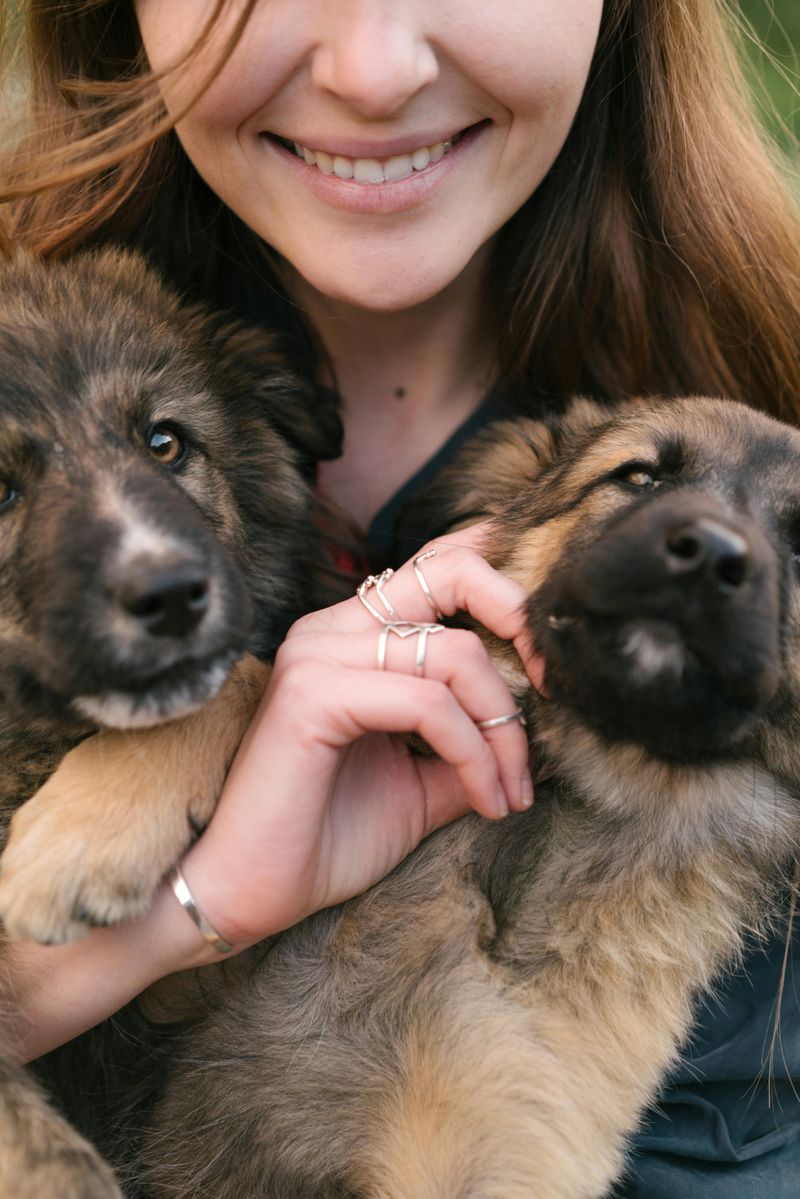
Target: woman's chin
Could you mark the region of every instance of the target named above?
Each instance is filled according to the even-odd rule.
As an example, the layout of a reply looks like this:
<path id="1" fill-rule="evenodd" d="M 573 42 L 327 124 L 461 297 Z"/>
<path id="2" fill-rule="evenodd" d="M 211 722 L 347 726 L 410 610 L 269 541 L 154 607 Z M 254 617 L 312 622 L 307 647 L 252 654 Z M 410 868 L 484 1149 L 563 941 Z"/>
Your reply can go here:
<path id="1" fill-rule="evenodd" d="M 424 304 L 456 284 L 465 274 L 470 264 L 461 257 L 434 260 L 432 256 L 421 252 L 413 254 L 382 255 L 379 264 L 372 258 L 359 269 L 354 262 L 302 262 L 294 261 L 303 280 L 301 291 L 307 287 L 328 300 L 357 309 L 386 314 L 407 311 Z"/>

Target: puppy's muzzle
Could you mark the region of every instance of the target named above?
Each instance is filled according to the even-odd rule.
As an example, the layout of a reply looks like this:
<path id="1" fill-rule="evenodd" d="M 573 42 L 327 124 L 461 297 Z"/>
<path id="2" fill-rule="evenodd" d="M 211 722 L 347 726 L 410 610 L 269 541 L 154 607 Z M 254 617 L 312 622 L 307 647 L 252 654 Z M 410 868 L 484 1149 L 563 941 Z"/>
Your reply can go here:
<path id="1" fill-rule="evenodd" d="M 584 532 L 582 543 L 563 555 L 547 584 L 531 600 L 531 622 L 535 641 L 543 650 L 548 663 L 547 686 L 556 699 L 571 706 L 608 739 L 640 742 L 659 756 L 690 761 L 727 752 L 744 738 L 774 695 L 778 685 L 780 660 L 780 569 L 774 548 L 749 515 L 734 512 L 711 495 L 686 488 L 658 494 Z"/>

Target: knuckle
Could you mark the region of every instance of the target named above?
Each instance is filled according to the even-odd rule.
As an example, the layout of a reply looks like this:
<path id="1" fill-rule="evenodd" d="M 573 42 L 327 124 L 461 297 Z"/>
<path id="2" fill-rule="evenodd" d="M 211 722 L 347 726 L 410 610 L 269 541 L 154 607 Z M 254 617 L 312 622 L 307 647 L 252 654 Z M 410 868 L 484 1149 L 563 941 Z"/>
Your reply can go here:
<path id="1" fill-rule="evenodd" d="M 281 671 L 275 690 L 280 692 L 283 702 L 301 701 L 306 702 L 309 697 L 319 685 L 318 666 L 314 663 L 306 659 L 296 659 L 291 662 Z"/>
<path id="2" fill-rule="evenodd" d="M 418 558 L 429 554 L 432 556 L 424 564 L 425 569 L 437 569 L 435 564 L 447 557 L 448 569 L 466 557 L 472 556 L 472 551 L 466 547 L 455 544 L 444 537 L 436 537 L 425 543 L 421 549 L 409 559 L 409 564 Z"/>
<path id="3" fill-rule="evenodd" d="M 452 708 L 454 699 L 447 685 L 432 679 L 426 688 L 425 703 L 427 712 L 439 718 L 449 712 Z"/>
<path id="4" fill-rule="evenodd" d="M 317 613 L 306 613 L 295 620 L 291 625 L 286 635 L 286 639 L 285 643 L 295 637 L 300 636 L 310 631 L 314 626 L 317 617 Z"/>
<path id="5" fill-rule="evenodd" d="M 471 666 L 488 664 L 488 654 L 481 638 L 476 632 L 465 629 L 454 629 L 448 631 L 448 637 L 451 643 L 452 650 L 457 656 L 459 661 L 465 661 Z"/>
<path id="6" fill-rule="evenodd" d="M 296 643 L 286 640 L 281 644 L 276 653 L 274 660 L 273 673 L 277 675 L 285 673 L 289 668 L 302 659 Z"/>

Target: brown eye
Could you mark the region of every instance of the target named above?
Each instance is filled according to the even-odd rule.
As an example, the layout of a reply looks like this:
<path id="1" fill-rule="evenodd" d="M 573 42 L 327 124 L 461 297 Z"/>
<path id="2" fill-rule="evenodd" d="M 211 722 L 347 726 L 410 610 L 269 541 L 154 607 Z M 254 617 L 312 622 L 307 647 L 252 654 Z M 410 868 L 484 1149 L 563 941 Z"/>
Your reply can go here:
<path id="1" fill-rule="evenodd" d="M 17 498 L 18 493 L 11 483 L 4 479 L 0 479 L 0 513 Z"/>
<path id="2" fill-rule="evenodd" d="M 186 444 L 177 429 L 171 425 L 162 423 L 152 426 L 147 436 L 147 444 L 150 454 L 161 464 L 169 466 L 174 465 L 183 458 L 186 450 Z"/>
<path id="3" fill-rule="evenodd" d="M 660 482 L 650 470 L 641 466 L 633 466 L 620 472 L 616 477 L 621 481 L 633 487 L 647 489 L 660 486 Z"/>
<path id="4" fill-rule="evenodd" d="M 655 481 L 653 477 L 649 472 L 643 471 L 632 471 L 625 477 L 625 481 L 637 487 L 649 487 L 654 485 Z"/>

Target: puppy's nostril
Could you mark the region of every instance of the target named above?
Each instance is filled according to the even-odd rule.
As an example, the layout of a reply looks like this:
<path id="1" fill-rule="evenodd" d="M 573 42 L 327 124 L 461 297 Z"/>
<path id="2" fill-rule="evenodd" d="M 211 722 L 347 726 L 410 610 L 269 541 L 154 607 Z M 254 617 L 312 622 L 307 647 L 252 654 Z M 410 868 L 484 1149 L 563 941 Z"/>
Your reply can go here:
<path id="1" fill-rule="evenodd" d="M 209 604 L 209 589 L 207 579 L 194 572 L 171 570 L 151 579 L 137 587 L 131 583 L 123 587 L 119 597 L 122 605 L 150 635 L 181 637 L 190 634 L 203 618 Z"/>
<path id="2" fill-rule="evenodd" d="M 679 564 L 690 567 L 701 562 L 704 556 L 704 552 L 702 544 L 698 537 L 685 530 L 681 529 L 669 533 L 667 537 L 667 548 L 671 557 L 677 560 Z"/>
<path id="3" fill-rule="evenodd" d="M 666 543 L 668 564 L 673 574 L 698 574 L 702 570 L 705 577 L 710 576 L 717 584 L 734 589 L 742 585 L 748 577 L 751 558 L 749 544 L 739 533 L 716 521 L 704 518 L 671 530 L 666 534 Z"/>
<path id="4" fill-rule="evenodd" d="M 726 585 L 733 588 L 737 588 L 745 581 L 748 571 L 748 557 L 744 554 L 732 554 L 720 558 L 716 565 L 717 577 Z"/>

